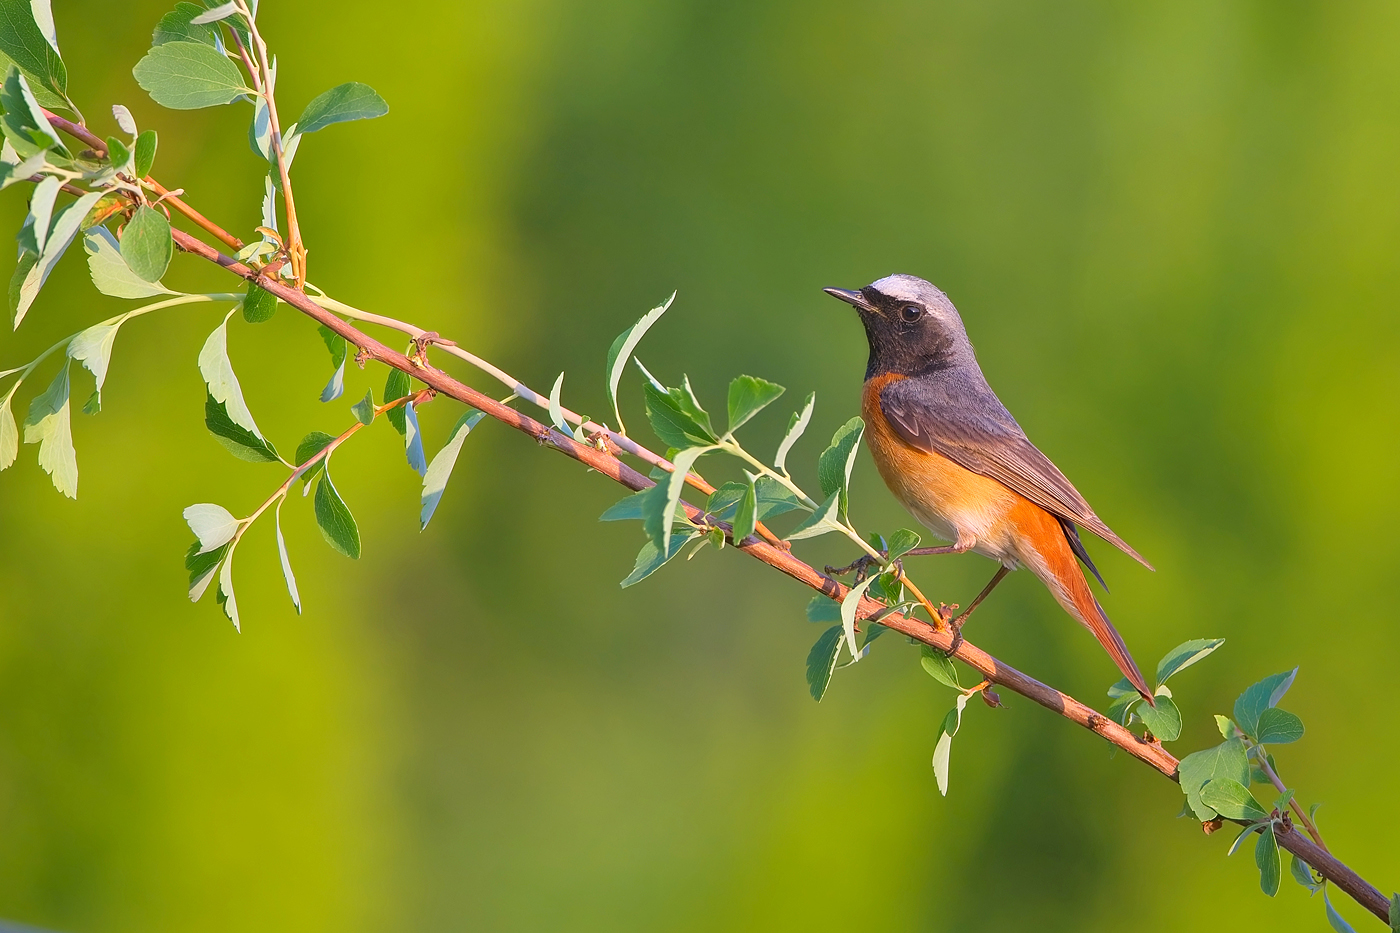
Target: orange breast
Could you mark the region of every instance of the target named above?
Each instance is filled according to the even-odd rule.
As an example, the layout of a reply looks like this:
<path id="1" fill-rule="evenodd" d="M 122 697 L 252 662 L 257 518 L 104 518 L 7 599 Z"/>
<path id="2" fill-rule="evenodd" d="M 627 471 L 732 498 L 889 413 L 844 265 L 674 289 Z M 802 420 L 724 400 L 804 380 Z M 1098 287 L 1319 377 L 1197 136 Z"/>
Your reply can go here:
<path id="1" fill-rule="evenodd" d="M 942 455 L 918 449 L 904 441 L 885 418 L 879 404 L 879 392 L 892 381 L 908 377 L 886 373 L 865 382 L 861 410 L 867 426 L 866 440 L 876 465 L 888 488 L 913 516 L 939 536 L 951 541 L 976 539 L 975 551 L 1010 564 L 1022 563 L 1013 516 L 1022 503 L 1040 512 L 1033 504 L 999 482 L 974 473 Z"/>

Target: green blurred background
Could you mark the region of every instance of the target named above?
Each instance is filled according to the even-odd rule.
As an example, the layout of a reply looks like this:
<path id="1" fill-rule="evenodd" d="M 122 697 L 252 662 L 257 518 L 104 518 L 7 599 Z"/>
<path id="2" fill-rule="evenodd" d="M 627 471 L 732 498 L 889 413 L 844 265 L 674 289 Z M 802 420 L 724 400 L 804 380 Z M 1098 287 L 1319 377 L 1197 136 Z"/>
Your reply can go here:
<path id="1" fill-rule="evenodd" d="M 790 389 L 747 433 L 755 450 L 772 451 L 790 408 L 816 388 L 816 420 L 793 460 L 804 483 L 830 431 L 857 412 L 864 346 L 854 315 L 819 291 L 906 270 L 934 280 L 959 304 L 990 380 L 1033 437 L 1159 573 L 1090 543 L 1114 591 L 1105 603 L 1144 667 L 1186 637 L 1225 635 L 1227 647 L 1174 683 L 1188 721 L 1178 755 L 1217 741 L 1211 717 L 1261 675 L 1303 665 L 1288 702 L 1310 732 L 1278 757 L 1337 853 L 1388 892 L 1400 883 L 1400 856 L 1385 815 L 1395 784 L 1397 424 L 1400 419 L 1400 9 L 1385 3 L 634 2 L 373 3 L 265 0 L 261 23 L 280 59 L 284 112 L 340 81 L 366 80 L 391 102 L 390 116 L 308 138 L 294 169 L 314 281 L 344 300 L 441 330 L 540 389 L 566 369 L 566 402 L 602 413 L 602 356 L 615 334 L 677 287 L 678 303 L 642 346 L 647 365 L 671 380 L 684 370 L 716 409 L 730 375 L 752 371 Z M 418 486 L 392 430 L 378 426 L 339 453 L 337 479 L 365 534 L 364 559 L 352 564 L 322 544 L 306 500 L 291 501 L 283 518 L 307 613 L 294 615 L 278 573 L 271 527 L 254 528 L 239 551 L 240 636 L 213 606 L 185 599 L 183 506 L 212 499 L 244 515 L 282 479 L 279 469 L 234 461 L 205 433 L 196 352 L 222 312 L 192 307 L 133 321 L 120 335 L 100 417 L 74 416 L 82 479 L 77 503 L 55 494 L 29 446 L 0 481 L 0 916 L 62 930 L 1178 930 L 1261 921 L 1276 929 L 1324 930 L 1323 908 L 1289 880 L 1275 902 L 1261 898 L 1252 859 L 1182 819 L 1177 788 L 1089 735 L 1011 695 L 1004 711 L 971 708 L 953 751 L 950 797 L 939 797 L 928 761 L 951 693 L 920 672 L 915 651 L 891 638 L 814 704 L 803 683 L 806 591 L 752 561 L 709 551 L 622 592 L 641 533 L 595 520 L 622 490 L 490 423 L 471 437 L 432 527 L 417 533 Z M 165 3 L 77 0 L 54 11 L 77 99 L 101 134 L 115 132 L 106 107 L 121 101 L 162 138 L 155 174 L 232 230 L 251 231 L 263 182 L 245 141 L 246 106 L 180 114 L 153 105 L 129 76 Z M 351 400 L 384 383 L 383 369 L 351 374 L 344 402 L 316 401 L 330 368 L 314 327 L 284 306 L 269 325 L 231 324 L 230 350 L 257 420 L 284 451 L 309 430 L 343 430 Z M 1001 658 L 1093 703 L 1118 673 L 1028 574 L 1016 574 L 978 615 L 970 637 Z M 93 293 L 79 255 L 69 255 L 19 333 L 0 339 L 0 363 L 10 365 L 124 305 Z M 966 603 L 992 568 L 972 555 L 918 562 L 915 576 L 933 597 Z M 852 508 L 863 528 L 889 531 L 909 523 L 861 455 Z M 165 281 L 181 288 L 227 289 L 219 273 L 182 258 Z M 443 398 L 423 411 L 430 453 L 461 411 Z M 825 539 L 799 550 L 815 564 L 852 555 Z M 6 193 L 0 230 L 18 228 L 25 194 Z M 627 378 L 627 412 L 644 437 L 637 379 Z M 1341 912 L 1375 929 L 1345 896 Z"/>

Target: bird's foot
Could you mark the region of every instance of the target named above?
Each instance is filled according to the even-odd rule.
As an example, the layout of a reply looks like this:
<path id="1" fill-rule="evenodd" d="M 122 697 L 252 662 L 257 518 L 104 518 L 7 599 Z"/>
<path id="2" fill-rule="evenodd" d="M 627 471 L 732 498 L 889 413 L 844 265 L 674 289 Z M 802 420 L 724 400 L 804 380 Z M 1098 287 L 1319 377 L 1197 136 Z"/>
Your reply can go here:
<path id="1" fill-rule="evenodd" d="M 886 564 L 887 552 L 880 559 L 869 555 L 861 557 L 844 567 L 837 568 L 827 565 L 824 569 L 828 575 L 837 577 L 846 575 L 854 571 L 855 575 L 854 582 L 858 584 L 869 576 L 872 568 L 880 568 Z"/>

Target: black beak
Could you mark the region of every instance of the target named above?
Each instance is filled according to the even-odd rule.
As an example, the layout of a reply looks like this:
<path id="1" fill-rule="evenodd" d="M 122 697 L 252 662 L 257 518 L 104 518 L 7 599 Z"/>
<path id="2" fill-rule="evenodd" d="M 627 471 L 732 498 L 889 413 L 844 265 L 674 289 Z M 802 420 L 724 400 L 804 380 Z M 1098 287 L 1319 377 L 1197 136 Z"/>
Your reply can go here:
<path id="1" fill-rule="evenodd" d="M 860 291 L 856 291 L 831 287 L 827 287 L 822 290 L 827 294 L 851 305 L 860 310 L 871 312 L 875 310 Z"/>

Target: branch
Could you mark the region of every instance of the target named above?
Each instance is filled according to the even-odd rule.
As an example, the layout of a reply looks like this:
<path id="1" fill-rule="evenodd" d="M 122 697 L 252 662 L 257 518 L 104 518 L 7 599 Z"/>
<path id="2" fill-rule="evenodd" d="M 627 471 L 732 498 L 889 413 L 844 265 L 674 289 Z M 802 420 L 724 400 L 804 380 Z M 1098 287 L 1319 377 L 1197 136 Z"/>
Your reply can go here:
<path id="1" fill-rule="evenodd" d="M 376 360 L 413 376 L 438 392 L 474 408 L 637 492 L 656 484 L 606 451 L 578 442 L 468 386 L 440 370 L 392 350 L 324 308 L 312 298 L 273 279 L 264 276 L 179 230 L 172 232 L 180 248 L 216 264 L 270 292 L 355 345 L 364 358 Z M 1008 689 L 1093 732 L 1172 780 L 1177 780 L 1178 760 L 1155 741 L 1150 742 L 1082 703 L 1000 661 L 965 640 L 953 651 L 954 634 L 905 615 L 891 614 L 880 617 L 880 624 L 959 659 L 991 682 Z M 1277 844 L 1301 859 L 1383 921 L 1388 922 L 1389 900 L 1360 876 L 1300 832 L 1276 829 Z M 840 602 L 849 588 L 786 552 L 752 536 L 734 545 L 741 551 L 821 593 Z M 887 609 L 882 602 L 863 597 L 857 617 L 865 620 Z M 689 518 L 698 519 L 704 512 L 684 502 Z"/>
<path id="2" fill-rule="evenodd" d="M 406 373 L 438 392 L 480 411 L 637 492 L 656 484 L 605 450 L 575 440 L 458 381 L 447 373 L 428 365 L 422 353 L 411 359 L 365 334 L 308 296 L 218 251 L 183 231 L 171 230 L 177 247 L 218 265 L 265 290 L 346 339 L 358 349 L 357 359 L 376 360 Z M 962 661 L 991 683 L 1002 686 L 1093 732 L 1174 781 L 1178 779 L 1178 760 L 1154 740 L 1150 742 L 1077 700 L 1005 664 L 963 639 L 954 650 L 955 633 L 896 612 L 879 617 L 879 623 Z M 1275 828 L 1276 841 L 1383 921 L 1388 923 L 1390 900 L 1351 869 L 1285 821 Z M 841 601 L 850 589 L 791 555 L 787 550 L 752 536 L 733 544 L 738 549 L 834 600 Z M 104 151 L 105 145 L 84 128 L 46 112 L 54 126 Z M 621 448 L 657 465 L 666 461 L 632 441 L 596 426 Z M 164 198 L 226 243 L 235 240 L 186 205 L 181 209 L 175 198 Z M 455 354 L 492 373 L 521 395 L 522 384 L 463 350 Z M 883 603 L 865 596 L 857 608 L 857 617 L 864 621 L 889 610 Z M 424 337 L 426 332 L 394 320 L 358 311 L 360 318 Z M 702 518 L 703 511 L 681 500 L 691 520 Z M 430 341 L 455 349 L 445 341 Z M 699 489 L 709 484 L 690 482 Z"/>

